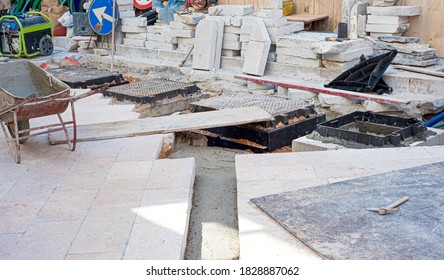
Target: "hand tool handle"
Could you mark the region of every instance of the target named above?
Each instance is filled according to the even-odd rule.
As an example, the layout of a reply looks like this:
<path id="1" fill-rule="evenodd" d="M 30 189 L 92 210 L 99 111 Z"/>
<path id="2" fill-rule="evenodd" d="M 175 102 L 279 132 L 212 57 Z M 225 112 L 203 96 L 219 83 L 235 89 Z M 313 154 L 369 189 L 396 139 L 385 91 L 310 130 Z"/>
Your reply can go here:
<path id="1" fill-rule="evenodd" d="M 399 206 L 409 200 L 409 197 L 405 197 L 403 198 L 398 201 L 393 203 L 385 208 L 386 209 L 390 209 L 395 208 Z"/>

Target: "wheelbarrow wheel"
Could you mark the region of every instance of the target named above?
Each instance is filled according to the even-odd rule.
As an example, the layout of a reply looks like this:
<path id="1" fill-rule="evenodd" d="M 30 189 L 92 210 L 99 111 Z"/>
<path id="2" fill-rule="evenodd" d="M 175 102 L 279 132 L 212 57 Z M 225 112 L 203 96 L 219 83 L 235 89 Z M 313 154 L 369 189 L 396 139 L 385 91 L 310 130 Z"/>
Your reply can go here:
<path id="1" fill-rule="evenodd" d="M 21 130 L 28 129 L 30 128 L 30 124 L 29 120 L 20 120 L 22 121 L 18 121 L 18 129 Z M 12 136 L 14 139 L 16 134 L 15 131 L 14 123 L 9 123 L 8 125 L 8 129 L 11 136 Z M 27 136 L 31 133 L 27 132 L 24 132 L 19 135 L 19 137 Z M 24 144 L 28 139 L 29 138 L 25 138 L 25 139 L 18 140 L 20 144 Z"/>
<path id="2" fill-rule="evenodd" d="M 39 42 L 39 49 L 41 54 L 44 55 L 51 55 L 53 52 L 54 46 L 53 48 L 53 43 L 50 37 L 49 36 L 45 36 L 41 38 Z"/>

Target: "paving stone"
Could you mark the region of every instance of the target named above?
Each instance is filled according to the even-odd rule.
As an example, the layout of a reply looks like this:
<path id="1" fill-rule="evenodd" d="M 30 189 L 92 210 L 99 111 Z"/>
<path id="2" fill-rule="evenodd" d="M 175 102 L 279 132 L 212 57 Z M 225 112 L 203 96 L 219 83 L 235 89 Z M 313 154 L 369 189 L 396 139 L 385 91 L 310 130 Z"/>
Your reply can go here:
<path id="1" fill-rule="evenodd" d="M 311 49 L 288 48 L 284 47 L 277 47 L 276 52 L 279 55 L 295 56 L 296 57 L 312 59 L 318 59 L 318 54 L 314 53 Z"/>
<path id="2" fill-rule="evenodd" d="M 81 220 L 76 220 L 72 221 L 61 221 L 39 222 L 33 222 L 16 245 L 11 250 L 10 258 L 20 260 L 29 260 L 33 259 L 44 260 L 57 260 L 64 259 L 79 228 L 82 222 Z"/>
<path id="3" fill-rule="evenodd" d="M 119 18 L 123 19 L 124 18 L 134 18 L 135 16 L 135 11 L 131 9 L 130 10 L 126 10 L 120 9 L 119 14 Z"/>
<path id="4" fill-rule="evenodd" d="M 126 25 L 122 25 L 122 32 L 127 33 L 125 32 L 134 33 L 145 33 L 147 32 L 147 28 L 145 25 L 144 27 L 140 26 Z"/>
<path id="5" fill-rule="evenodd" d="M 240 40 L 240 35 L 237 34 L 225 33 L 223 37 L 223 41 L 228 41 L 239 42 Z"/>
<path id="6" fill-rule="evenodd" d="M 53 185 L 41 184 L 36 183 L 34 180 L 20 180 L 2 197 L 1 202 L 23 202 L 42 201 L 46 201 L 50 196 L 55 189 L 56 188 L 56 184 Z"/>
<path id="7" fill-rule="evenodd" d="M 322 64 L 325 68 L 330 69 L 339 70 L 344 71 L 349 69 L 353 67 L 359 63 L 360 61 L 360 59 L 356 59 L 351 61 L 345 62 L 339 62 L 327 60 L 322 60 Z"/>
<path id="8" fill-rule="evenodd" d="M 224 28 L 224 31 L 225 33 L 236 34 L 240 35 L 241 33 L 241 27 L 228 26 Z"/>
<path id="9" fill-rule="evenodd" d="M 174 21 L 184 23 L 184 24 L 197 25 L 199 22 L 205 18 L 205 14 L 201 13 L 184 14 L 180 14 L 176 13 L 172 16 L 174 16 Z"/>
<path id="10" fill-rule="evenodd" d="M 194 25 L 189 24 L 181 23 L 183 22 L 172 21 L 170 24 L 170 28 L 174 29 L 185 30 L 195 30 L 197 25 L 193 24 Z"/>
<path id="11" fill-rule="evenodd" d="M 11 254 L 11 250 L 21 238 L 22 234 L 0 234 L 0 259 L 4 260 L 9 259 Z"/>
<path id="12" fill-rule="evenodd" d="M 176 44 L 169 43 L 165 43 L 153 41 L 145 41 L 145 48 L 150 49 L 168 50 L 174 50 L 178 47 L 177 46 Z"/>
<path id="13" fill-rule="evenodd" d="M 259 18 L 257 20 L 253 21 L 252 26 L 250 37 L 250 41 L 254 41 L 266 43 L 271 43 L 267 28 L 266 27 L 263 20 Z"/>
<path id="14" fill-rule="evenodd" d="M 335 96 L 326 94 L 321 94 L 321 92 L 318 96 L 320 102 L 323 107 L 328 107 L 336 105 L 343 106 L 349 106 L 353 104 L 354 104 L 353 100 L 339 96 Z"/>
<path id="15" fill-rule="evenodd" d="M 241 50 L 241 44 L 240 42 L 228 41 L 224 41 L 223 40 L 222 49 L 227 50 L 237 50 L 237 51 Z"/>
<path id="16" fill-rule="evenodd" d="M 366 27 L 366 32 L 389 33 L 402 33 L 408 31 L 410 27 L 410 26 L 409 22 L 405 24 L 367 24 Z"/>
<path id="17" fill-rule="evenodd" d="M 1 219 L 0 228 L 0 234 L 13 233 L 21 233 L 25 232 L 29 225 L 31 223 L 38 212 L 44 204 L 44 201 L 30 201 L 32 202 L 12 203 L 4 202 L 0 202 L 0 215 Z"/>
<path id="18" fill-rule="evenodd" d="M 58 188 L 51 196 L 39 212 L 35 219 L 38 221 L 83 220 L 97 195 L 98 191 L 96 190 L 66 190 Z"/>
<path id="19" fill-rule="evenodd" d="M 92 208 L 81 227 L 69 250 L 69 254 L 86 253 L 107 253 L 124 251 L 128 237 L 130 234 L 136 213 L 130 208 Z"/>
<path id="20" fill-rule="evenodd" d="M 399 24 L 408 23 L 409 21 L 408 17 L 390 16 L 380 16 L 368 15 L 367 20 L 368 18 L 368 24 Z"/>
<path id="21" fill-rule="evenodd" d="M 188 30 L 182 29 L 184 30 L 175 29 L 171 29 L 170 31 L 171 37 L 189 38 L 194 38 L 195 36 L 195 30 Z"/>
<path id="22" fill-rule="evenodd" d="M 377 38 L 379 39 L 378 40 L 385 42 L 392 43 L 419 43 L 420 41 L 420 39 L 415 37 L 411 37 L 395 36 L 381 36 Z"/>
<path id="23" fill-rule="evenodd" d="M 12 187 L 16 182 L 17 181 L 5 181 L 7 182 L 0 181 L 0 202 L 3 197 Z"/>
<path id="24" fill-rule="evenodd" d="M 135 39 L 125 38 L 122 40 L 124 41 L 124 45 L 131 46 L 140 47 L 144 47 L 145 45 L 146 40 Z"/>
<path id="25" fill-rule="evenodd" d="M 366 58 L 367 57 L 374 54 L 373 48 L 369 47 L 368 48 L 364 48 L 352 50 L 344 52 L 337 54 L 324 54 L 322 59 L 327 60 L 341 62 L 346 62 L 353 61 L 360 58 L 363 54 Z"/>
<path id="26" fill-rule="evenodd" d="M 292 56 L 282 55 L 278 55 L 277 58 L 277 62 L 286 64 L 297 65 L 314 68 L 320 67 L 322 65 L 320 59 L 309 59 Z"/>
<path id="27" fill-rule="evenodd" d="M 311 45 L 311 49 L 316 53 L 321 54 L 336 54 L 347 51 L 359 48 L 362 48 L 372 46 L 372 43 L 368 41 L 361 39 L 358 39 L 354 40 L 350 40 L 342 42 L 330 42 L 322 41 L 316 42 Z"/>
<path id="28" fill-rule="evenodd" d="M 119 251 L 119 252 L 98 253 L 88 253 L 72 254 L 68 254 L 65 259 L 68 260 L 121 260 L 123 255 L 123 252 Z"/>
<path id="29" fill-rule="evenodd" d="M 282 18 L 283 16 L 283 10 L 281 9 L 259 9 L 256 14 L 257 17 L 266 18 Z"/>
<path id="30" fill-rule="evenodd" d="M 254 6 L 250 5 L 217 5 L 219 6 L 215 6 L 209 7 L 208 12 L 211 16 L 216 14 L 220 16 L 243 16 L 251 14 L 255 13 L 254 12 Z"/>
<path id="31" fill-rule="evenodd" d="M 92 206 L 94 208 L 109 208 L 113 207 L 132 208 L 138 208 L 144 191 L 142 189 L 133 191 L 128 190 L 124 188 L 120 190 L 114 190 L 106 189 L 100 190 Z"/>
<path id="32" fill-rule="evenodd" d="M 217 39 L 218 35 L 219 25 L 218 21 L 212 20 L 205 20 L 200 22 L 197 26 L 196 33 L 196 42 L 194 51 L 193 60 L 193 69 L 209 70 L 213 70 L 215 62 L 215 58 L 217 45 Z"/>
<path id="33" fill-rule="evenodd" d="M 147 18 L 145 17 L 135 17 L 131 18 L 123 18 L 122 21 L 122 25 L 134 26 L 138 26 L 145 27 L 147 26 Z"/>
<path id="34" fill-rule="evenodd" d="M 374 15 L 377 16 L 416 16 L 420 15 L 421 11 L 421 6 L 404 6 L 382 7 L 375 7 L 369 6 L 367 10 L 368 14 Z"/>
<path id="35" fill-rule="evenodd" d="M 114 179 L 144 179 L 149 177 L 153 163 L 152 161 L 140 161 L 136 162 L 116 162 L 112 167 L 107 178 L 111 180 Z"/>
<path id="36" fill-rule="evenodd" d="M 122 147 L 116 159 L 117 162 L 122 161 L 152 161 L 158 159 L 160 154 L 163 143 L 163 135 L 155 135 L 151 136 L 146 136 L 129 138 L 125 139 L 125 142 Z"/>
<path id="37" fill-rule="evenodd" d="M 148 178 L 147 188 L 152 189 L 179 188 L 184 188 L 184 186 L 192 186 L 194 182 L 195 174 L 195 162 L 194 158 L 186 158 L 184 159 L 178 159 L 172 160 L 166 159 L 160 160 L 156 160 L 153 165 L 150 177 Z"/>
<path id="38" fill-rule="evenodd" d="M 146 40 L 147 38 L 147 33 L 125 33 L 125 38 L 133 39 Z"/>
<path id="39" fill-rule="evenodd" d="M 254 41 L 250 41 L 243 68 L 243 73 L 260 76 L 264 76 L 265 68 L 267 63 L 268 55 L 270 48 L 271 43 L 258 42 Z"/>

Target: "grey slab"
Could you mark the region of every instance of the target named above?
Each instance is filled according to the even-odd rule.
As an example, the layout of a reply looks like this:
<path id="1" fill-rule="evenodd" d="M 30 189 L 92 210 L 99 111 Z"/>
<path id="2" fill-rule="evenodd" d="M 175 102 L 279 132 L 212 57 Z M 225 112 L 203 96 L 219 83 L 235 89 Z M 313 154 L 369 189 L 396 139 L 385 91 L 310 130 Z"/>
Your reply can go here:
<path id="1" fill-rule="evenodd" d="M 252 199 L 251 201 L 291 233 L 324 258 L 329 259 L 397 259 L 401 260 L 420 259 L 434 259 L 439 260 L 444 258 L 444 179 L 441 175 L 444 170 L 444 162 L 433 164 L 342 182 Z M 399 207 L 401 212 L 385 216 L 370 212 L 365 209 L 385 207 L 405 196 L 411 197 L 409 201 Z"/>

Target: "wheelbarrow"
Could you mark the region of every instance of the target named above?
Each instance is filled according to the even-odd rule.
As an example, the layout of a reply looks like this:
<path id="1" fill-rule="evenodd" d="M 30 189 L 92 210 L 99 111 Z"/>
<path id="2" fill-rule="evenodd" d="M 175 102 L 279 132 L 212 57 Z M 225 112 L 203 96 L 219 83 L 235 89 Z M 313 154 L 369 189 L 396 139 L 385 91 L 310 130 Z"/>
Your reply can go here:
<path id="1" fill-rule="evenodd" d="M 70 96 L 70 88 L 65 84 L 37 66 L 27 61 L 22 60 L 18 62 L 4 64 L 0 65 L 0 123 L 8 145 L 17 163 L 21 163 L 20 146 L 28 139 L 39 135 L 48 134 L 57 131 L 64 130 L 68 142 L 69 150 L 74 151 L 76 147 L 76 140 L 77 138 L 74 102 L 80 99 L 101 92 L 108 87 L 102 87 L 83 94 L 78 96 Z M 29 119 L 57 114 L 60 123 L 57 123 L 30 128 Z M 72 120 L 68 121 L 63 120 L 61 114 L 67 110 L 68 105 L 71 109 Z M 70 136 L 67 127 L 72 125 L 72 139 Z M 10 137 L 6 131 L 9 130 Z"/>

